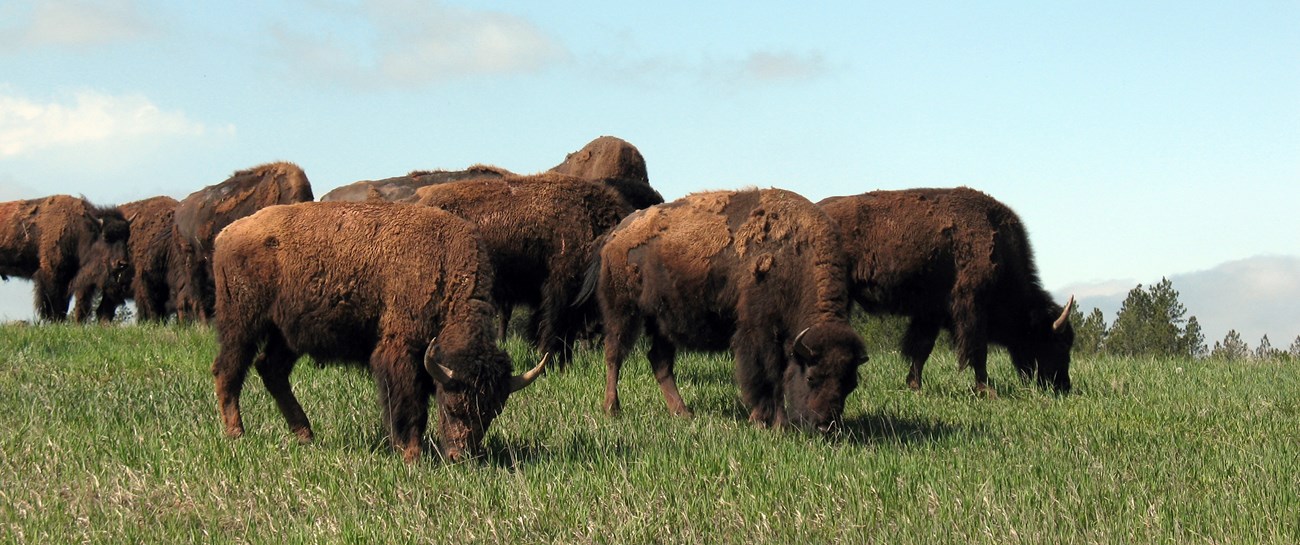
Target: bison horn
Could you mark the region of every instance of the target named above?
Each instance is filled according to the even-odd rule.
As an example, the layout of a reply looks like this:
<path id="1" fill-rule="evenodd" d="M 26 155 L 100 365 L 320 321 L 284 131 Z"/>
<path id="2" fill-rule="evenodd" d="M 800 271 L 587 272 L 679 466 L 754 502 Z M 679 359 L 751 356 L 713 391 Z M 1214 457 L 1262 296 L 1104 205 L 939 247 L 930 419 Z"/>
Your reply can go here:
<path id="1" fill-rule="evenodd" d="M 793 352 L 801 360 L 809 360 L 813 357 L 812 350 L 802 341 L 806 333 L 812 328 L 808 327 L 798 333 L 793 343 Z"/>
<path id="2" fill-rule="evenodd" d="M 1074 303 L 1074 296 L 1071 295 L 1061 314 L 1052 324 L 1052 328 L 1054 332 L 1059 332 L 1069 320 L 1069 316 Z"/>
<path id="3" fill-rule="evenodd" d="M 532 369 L 520 375 L 512 377 L 510 381 L 510 390 L 512 393 L 521 390 L 529 385 L 541 375 L 550 356 L 549 351 L 543 357 L 539 364 Z"/>
<path id="4" fill-rule="evenodd" d="M 438 362 L 436 336 L 429 344 L 424 357 L 424 365 L 427 371 L 438 384 L 446 383 L 452 380 L 455 374 L 454 371 Z"/>

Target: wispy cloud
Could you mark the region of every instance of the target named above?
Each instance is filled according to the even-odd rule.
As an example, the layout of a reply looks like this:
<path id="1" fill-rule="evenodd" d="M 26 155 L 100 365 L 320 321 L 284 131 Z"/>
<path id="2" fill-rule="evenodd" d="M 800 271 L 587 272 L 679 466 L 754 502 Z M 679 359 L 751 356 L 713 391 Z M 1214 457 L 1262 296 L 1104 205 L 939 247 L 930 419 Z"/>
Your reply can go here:
<path id="1" fill-rule="evenodd" d="M 148 34 L 153 29 L 134 0 L 56 0 L 26 1 L 20 0 L 0 7 L 0 52 L 30 47 L 50 46 L 84 48 L 131 40 Z"/>
<path id="2" fill-rule="evenodd" d="M 201 136 L 212 130 L 200 123 L 190 119 L 183 113 L 163 110 L 144 97 L 136 95 L 116 96 L 93 91 L 79 91 L 63 100 L 43 102 L 11 94 L 0 88 L 0 158 L 12 157 L 47 148 L 105 141 L 125 137 L 156 136 Z M 214 130 L 223 133 L 233 133 L 234 127 L 225 127 Z"/>
<path id="3" fill-rule="evenodd" d="M 560 43 L 524 18 L 504 13 L 447 6 L 435 0 L 366 0 L 355 6 L 332 4 L 325 11 L 355 28 L 358 24 L 366 29 L 361 40 L 351 42 L 330 37 L 331 33 L 319 29 L 279 25 L 272 30 L 280 55 L 301 73 L 356 87 L 418 87 L 466 77 L 537 72 L 567 58 L 568 53 Z"/>
<path id="4" fill-rule="evenodd" d="M 814 81 L 833 72 L 835 67 L 819 52 L 772 51 L 768 50 L 753 51 L 741 57 L 720 58 L 704 55 L 694 60 L 678 56 L 642 56 L 637 54 L 634 47 L 624 43 L 625 47 L 593 54 L 588 71 L 613 80 L 642 85 L 670 82 L 716 85 L 727 87 L 746 87 Z"/>

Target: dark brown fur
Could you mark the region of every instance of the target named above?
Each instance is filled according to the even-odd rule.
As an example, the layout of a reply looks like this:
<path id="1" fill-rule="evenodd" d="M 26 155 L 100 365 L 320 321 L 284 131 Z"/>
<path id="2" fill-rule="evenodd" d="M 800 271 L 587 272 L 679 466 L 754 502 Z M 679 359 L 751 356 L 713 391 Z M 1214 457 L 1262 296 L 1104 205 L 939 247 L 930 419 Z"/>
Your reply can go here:
<path id="1" fill-rule="evenodd" d="M 125 268 L 125 256 L 129 230 L 120 212 L 115 208 L 94 206 L 83 199 L 62 195 L 40 199 L 0 203 L 0 278 L 11 276 L 33 279 L 36 305 L 39 318 L 51 321 L 65 320 L 72 293 L 71 283 L 83 266 L 102 266 L 119 271 Z M 78 320 L 84 320 L 89 311 L 88 302 L 85 311 L 77 315 Z M 96 241 L 102 241 L 99 252 L 95 251 Z"/>
<path id="2" fill-rule="evenodd" d="M 306 442 L 313 436 L 308 420 L 289 387 L 288 376 L 301 353 L 318 359 L 367 362 L 376 380 L 384 419 L 393 445 L 410 461 L 421 455 L 421 439 L 427 423 L 428 398 L 436 389 L 439 406 L 439 433 L 444 450 L 452 459 L 480 449 L 485 430 L 506 403 L 511 367 L 509 356 L 496 346 L 493 325 L 494 308 L 489 301 L 492 270 L 479 236 L 469 223 L 437 208 L 406 204 L 333 202 L 274 206 L 231 224 L 216 239 L 215 263 L 219 352 L 212 365 L 219 404 L 227 435 L 240 436 L 244 430 L 237 401 L 248 367 L 254 364 L 293 432 Z M 435 360 L 454 371 L 456 380 L 439 384 L 421 366 L 421 357 L 436 337 Z"/>
<path id="3" fill-rule="evenodd" d="M 420 204 L 440 207 L 474 223 L 482 235 L 496 272 L 493 293 L 494 300 L 505 309 L 524 304 L 535 308 L 529 334 L 535 333 L 539 350 L 554 354 L 560 364 L 568 360 L 572 345 L 586 321 L 595 319 L 593 306 L 575 308 L 571 305 L 582 286 L 584 272 L 596 249 L 595 240 L 634 210 L 605 184 L 550 173 L 531 176 L 513 176 L 498 180 L 477 180 L 427 186 L 418 191 Z"/>
<path id="4" fill-rule="evenodd" d="M 987 343 L 992 342 L 1006 346 L 1018 371 L 1026 378 L 1037 372 L 1039 382 L 1067 392 L 1071 386 L 1068 370 L 1074 333 L 1068 322 L 1055 332 L 1052 323 L 1065 311 L 1041 288 L 1025 228 L 1011 208 L 980 192 L 963 187 L 952 189 L 921 189 L 877 192 L 825 199 L 818 204 L 839 224 L 849 262 L 852 296 L 867 312 L 903 315 L 911 318 L 901 351 L 912 362 L 907 382 L 915 390 L 921 387 L 922 369 L 941 327 L 953 332 L 961 367 L 974 367 L 977 390 L 993 393 L 987 383 Z"/>
<path id="5" fill-rule="evenodd" d="M 170 312 L 171 290 L 169 283 L 173 241 L 172 232 L 174 210 L 179 202 L 171 197 L 160 196 L 120 205 L 119 209 L 126 218 L 131 234 L 127 247 L 127 266 L 124 272 L 117 273 L 106 267 L 83 267 L 73 284 L 79 295 L 78 305 L 96 290 L 101 294 L 96 314 L 101 321 L 111 320 L 116 315 L 116 309 L 128 299 L 135 301 L 137 319 L 144 321 L 163 321 Z"/>
<path id="6" fill-rule="evenodd" d="M 662 196 L 650 186 L 645 159 L 636 147 L 621 139 L 611 136 L 602 136 L 590 142 L 580 150 L 567 155 L 564 161 L 549 171 L 589 180 L 602 180 L 619 192 L 629 204 L 638 209 L 649 207 L 664 202 Z"/>
<path id="7" fill-rule="evenodd" d="M 336 201 L 351 201 L 355 202 L 378 201 L 414 203 L 418 200 L 417 189 L 430 185 L 477 179 L 498 179 L 512 174 L 508 171 L 490 165 L 475 165 L 463 171 L 414 171 L 402 176 L 378 180 L 370 180 L 360 181 L 333 189 L 320 198 L 321 202 Z"/>
<path id="8" fill-rule="evenodd" d="M 609 236 L 601 252 L 597 294 L 605 322 L 607 375 L 605 409 L 614 414 L 621 408 L 616 388 L 621 365 L 644 326 L 651 339 L 649 361 L 670 410 L 676 414 L 690 414 L 675 385 L 674 360 L 677 348 L 734 351 L 736 379 L 753 423 L 782 427 L 787 421 L 787 405 L 794 422 L 826 429 L 841 417 L 845 398 L 857 385 L 857 366 L 866 359 L 862 341 L 847 321 L 846 273 L 835 227 L 826 215 L 801 196 L 788 191 L 769 189 L 697 193 L 670 203 L 642 210 L 625 219 Z M 797 344 L 796 337 L 806 329 L 807 335 Z"/>
<path id="9" fill-rule="evenodd" d="M 310 183 L 301 168 L 292 163 L 276 162 L 236 172 L 227 180 L 192 193 L 179 203 L 174 213 L 175 264 L 177 269 L 176 302 L 178 317 L 182 320 L 210 321 L 213 306 L 211 258 L 214 238 L 225 226 L 262 208 L 273 205 L 312 201 L 313 197 Z"/>

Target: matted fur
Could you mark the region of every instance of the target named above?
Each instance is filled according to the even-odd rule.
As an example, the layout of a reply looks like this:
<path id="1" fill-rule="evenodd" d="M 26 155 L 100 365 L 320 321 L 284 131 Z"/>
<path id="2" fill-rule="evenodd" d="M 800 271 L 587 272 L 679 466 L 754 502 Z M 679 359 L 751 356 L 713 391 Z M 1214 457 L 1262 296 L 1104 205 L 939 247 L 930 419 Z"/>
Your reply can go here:
<path id="1" fill-rule="evenodd" d="M 103 261 L 106 266 L 115 267 L 124 262 L 129 230 L 120 212 L 115 207 L 97 207 L 80 198 L 56 194 L 48 198 L 0 203 L 0 279 L 10 276 L 33 279 L 37 314 L 43 320 L 60 321 L 65 319 L 71 297 L 71 283 L 83 266 L 95 266 L 94 261 Z M 101 242 L 101 252 L 92 252 L 97 240 Z"/>
<path id="2" fill-rule="evenodd" d="M 866 359 L 862 341 L 847 323 L 846 273 L 835 227 L 823 212 L 798 194 L 777 189 L 698 193 L 630 215 L 610 234 L 601 252 L 597 294 L 605 322 L 607 378 L 605 409 L 611 413 L 619 410 L 617 383 L 621 365 L 644 326 L 651 339 L 650 363 L 672 413 L 690 414 L 676 388 L 673 367 L 677 348 L 734 351 L 736 378 L 752 421 L 765 425 L 784 426 L 788 408 L 795 422 L 824 428 L 840 418 L 845 398 L 857 386 L 857 366 Z M 795 337 L 807 329 L 802 350 L 796 350 Z"/>
<path id="3" fill-rule="evenodd" d="M 173 232 L 177 273 L 176 302 L 178 319 L 210 321 L 213 305 L 211 256 L 213 240 L 220 231 L 232 222 L 267 206 L 312 201 L 313 197 L 310 184 L 303 170 L 293 163 L 275 162 L 236 172 L 227 180 L 192 193 L 180 202 L 175 209 Z"/>
<path id="4" fill-rule="evenodd" d="M 1058 332 L 1051 325 L 1064 309 L 1050 299 L 1039 280 L 1025 228 L 1013 210 L 978 190 L 961 187 L 952 189 L 919 189 L 874 192 L 826 199 L 818 204 L 839 224 L 850 263 L 851 295 L 867 312 L 896 314 L 911 317 L 901 351 L 911 362 L 908 384 L 920 389 L 923 366 L 932 349 L 939 330 L 944 327 L 953 333 L 960 365 L 974 367 L 977 389 L 988 391 L 986 364 L 988 342 L 1006 345 L 1017 370 L 1027 378 L 1036 372 L 1040 383 L 1064 391 L 1070 390 L 1069 363 L 1074 331 L 1067 322 Z"/>
<path id="5" fill-rule="evenodd" d="M 494 309 L 488 301 L 493 273 L 480 237 L 471 224 L 440 209 L 410 204 L 330 202 L 274 206 L 233 223 L 217 237 L 215 256 L 217 327 L 220 350 L 213 364 L 219 403 L 228 435 L 237 436 L 243 431 L 237 400 L 244 375 L 262 345 L 256 367 L 292 429 L 303 440 L 312 437 L 311 429 L 288 384 L 288 376 L 300 354 L 309 354 L 319 361 L 353 361 L 367 363 L 376 379 L 386 425 L 394 446 L 409 460 L 419 457 L 430 397 L 436 387 L 420 359 L 435 337 L 437 362 L 455 372 L 453 383 L 438 385 L 440 441 L 451 457 L 478 450 L 485 430 L 506 402 L 511 368 L 509 357 L 496 346 L 493 324 Z"/>
<path id="6" fill-rule="evenodd" d="M 319 199 L 323 202 L 332 201 L 352 201 L 356 202 L 375 201 L 402 202 L 410 203 L 419 200 L 415 190 L 430 185 L 477 179 L 498 179 L 512 174 L 508 170 L 489 165 L 478 164 L 461 171 L 436 170 L 432 171 L 412 171 L 406 175 L 378 180 L 365 180 L 342 186 L 328 192 Z"/>
<path id="7" fill-rule="evenodd" d="M 420 204 L 439 207 L 475 223 L 482 236 L 496 272 L 496 279 L 492 291 L 494 299 L 504 310 L 522 304 L 535 308 L 529 332 L 535 335 L 539 351 L 551 353 L 559 365 L 567 361 L 574 341 L 586 323 L 596 319 L 592 305 L 577 307 L 570 306 L 582 286 L 584 271 L 597 250 L 596 239 L 634 210 L 605 184 L 552 173 L 528 176 L 511 176 L 494 180 L 475 180 L 426 186 L 417 191 Z"/>

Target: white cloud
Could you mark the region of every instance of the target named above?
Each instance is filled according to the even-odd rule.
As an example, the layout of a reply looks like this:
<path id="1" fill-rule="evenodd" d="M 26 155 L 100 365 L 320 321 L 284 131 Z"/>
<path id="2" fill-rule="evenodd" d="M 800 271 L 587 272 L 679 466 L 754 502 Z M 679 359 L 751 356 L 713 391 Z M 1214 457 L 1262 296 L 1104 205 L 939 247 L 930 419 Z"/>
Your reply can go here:
<path id="1" fill-rule="evenodd" d="M 201 136 L 209 130 L 202 124 L 192 120 L 180 112 L 164 111 L 142 96 L 135 95 L 115 96 L 93 91 L 75 92 L 67 101 L 41 102 L 5 93 L 0 88 L 0 158 L 17 156 L 41 149 L 110 140 L 126 137 L 155 136 Z M 233 127 L 224 127 L 216 132 L 233 132 Z"/>
<path id="2" fill-rule="evenodd" d="M 741 64 L 742 69 L 741 74 L 744 78 L 760 82 L 796 81 L 814 79 L 829 71 L 824 58 L 818 53 L 801 55 L 790 52 L 770 52 L 762 51 L 751 53 Z"/>
<path id="3" fill-rule="evenodd" d="M 135 0 L 45 0 L 36 2 L 15 2 L 0 9 L 0 19 L 8 23 L 0 23 L 0 50 L 37 46 L 92 47 L 134 39 L 150 33 L 151 26 L 138 8 Z"/>
<path id="4" fill-rule="evenodd" d="M 433 0 L 367 0 L 356 6 L 330 5 L 324 14 L 336 17 L 353 29 L 360 25 L 366 28 L 365 38 L 351 43 L 334 37 L 335 33 L 316 28 L 291 28 L 286 25 L 277 26 L 272 33 L 283 57 L 297 69 L 327 80 L 359 87 L 380 86 L 417 87 L 462 77 L 536 72 L 566 58 L 568 54 L 562 45 L 525 19 L 505 13 L 452 7 Z"/>

